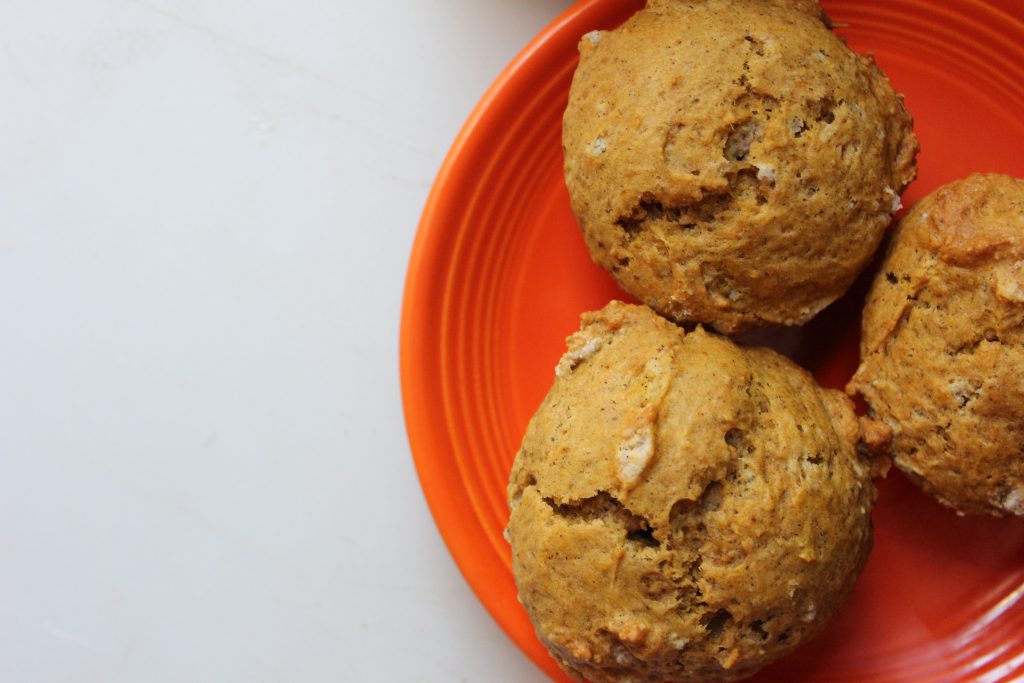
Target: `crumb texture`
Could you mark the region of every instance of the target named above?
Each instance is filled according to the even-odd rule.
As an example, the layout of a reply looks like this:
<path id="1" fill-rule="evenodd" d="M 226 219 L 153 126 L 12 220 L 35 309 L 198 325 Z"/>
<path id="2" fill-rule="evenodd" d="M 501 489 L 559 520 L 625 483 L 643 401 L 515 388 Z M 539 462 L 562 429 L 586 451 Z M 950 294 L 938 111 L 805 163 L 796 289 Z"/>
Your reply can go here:
<path id="1" fill-rule="evenodd" d="M 801 325 L 845 291 L 876 249 L 906 186 L 915 176 L 918 144 L 903 103 L 872 59 L 853 53 L 828 27 L 814 0 L 705 0 L 700 2 L 654 1 L 619 28 L 583 40 L 563 124 L 565 177 L 574 211 L 594 260 L 613 275 L 621 287 L 671 319 L 708 323 L 726 334 L 766 323 Z"/>
<path id="2" fill-rule="evenodd" d="M 594 352 L 560 373 L 529 425 L 511 472 L 508 494 L 511 515 L 508 530 L 519 595 L 542 640 L 562 667 L 573 676 L 597 682 L 729 681 L 743 678 L 804 642 L 837 612 L 864 563 L 871 544 L 870 511 L 875 499 L 869 464 L 860 460 L 853 447 L 859 433 L 851 401 L 839 392 L 819 388 L 808 374 L 771 350 L 745 349 L 699 328 L 689 334 L 647 308 L 614 302 L 601 311 L 585 314 L 580 332 L 569 338 L 567 356 L 599 339 Z"/>
<path id="3" fill-rule="evenodd" d="M 893 462 L 941 502 L 963 513 L 987 513 L 1000 516 L 1024 514 L 1024 304 L 1024 181 L 1003 175 L 976 174 L 942 187 L 915 205 L 897 227 L 865 305 L 861 349 L 862 362 L 848 389 L 860 393 L 871 408 L 872 417 L 890 430 Z"/>

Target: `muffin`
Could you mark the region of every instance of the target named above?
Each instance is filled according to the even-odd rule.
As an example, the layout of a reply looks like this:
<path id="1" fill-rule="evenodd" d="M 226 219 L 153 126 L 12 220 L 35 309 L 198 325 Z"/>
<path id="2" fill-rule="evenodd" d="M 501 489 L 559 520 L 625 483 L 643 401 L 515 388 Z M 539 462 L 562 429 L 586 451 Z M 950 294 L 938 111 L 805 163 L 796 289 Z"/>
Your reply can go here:
<path id="1" fill-rule="evenodd" d="M 1024 181 L 1001 175 L 977 174 L 942 187 L 915 205 L 895 230 L 884 261 L 868 295 L 864 311 L 860 366 L 847 389 L 862 395 L 882 431 L 891 431 L 893 462 L 925 490 L 960 513 L 989 513 L 997 516 L 1024 514 Z"/>
<path id="2" fill-rule="evenodd" d="M 764 324 L 801 325 L 842 294 L 868 262 L 900 204 L 900 194 L 916 174 L 917 140 L 904 104 L 871 58 L 855 55 L 829 27 L 814 0 L 653 0 L 618 29 L 585 34 L 563 121 L 564 172 L 572 207 L 594 261 L 610 272 L 623 289 L 675 321 L 700 321 L 728 334 Z"/>
<path id="3" fill-rule="evenodd" d="M 870 513 L 875 497 L 869 464 L 858 459 L 854 446 L 859 431 L 850 400 L 839 392 L 819 388 L 809 374 L 769 349 L 744 349 L 699 327 L 690 334 L 646 308 L 614 302 L 601 311 L 584 314 L 580 332 L 570 337 L 551 390 L 529 424 L 511 472 L 507 496 L 511 512 L 507 532 L 520 599 L 549 652 L 570 675 L 596 682 L 732 681 L 747 676 L 806 641 L 830 619 L 848 595 L 872 545 Z"/>

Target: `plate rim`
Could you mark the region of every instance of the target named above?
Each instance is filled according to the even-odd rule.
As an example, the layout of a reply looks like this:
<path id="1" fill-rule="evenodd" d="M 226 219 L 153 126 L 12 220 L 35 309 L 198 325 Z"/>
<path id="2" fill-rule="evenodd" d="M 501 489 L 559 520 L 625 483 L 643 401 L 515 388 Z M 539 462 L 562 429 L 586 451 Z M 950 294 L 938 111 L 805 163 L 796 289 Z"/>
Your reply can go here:
<path id="1" fill-rule="evenodd" d="M 444 494 L 453 486 L 428 465 L 437 449 L 452 448 L 437 437 L 437 425 L 447 423 L 441 397 L 442 376 L 436 362 L 438 355 L 430 353 L 439 339 L 425 339 L 420 332 L 429 327 L 429 295 L 439 292 L 422 285 L 442 259 L 446 232 L 436 219 L 450 200 L 447 188 L 458 174 L 463 157 L 473 149 L 475 133 L 484 121 L 493 114 L 497 102 L 509 94 L 508 84 L 526 67 L 535 64 L 533 57 L 559 35 L 567 25 L 580 21 L 607 0 L 580 0 L 571 5 L 543 28 L 518 52 L 491 83 L 470 112 L 451 145 L 434 179 L 419 220 L 410 252 L 403 290 L 399 328 L 399 376 L 406 435 L 420 486 L 436 528 L 456 566 L 482 606 L 520 652 L 549 675 L 556 667 L 534 659 L 500 615 L 496 604 L 497 592 L 490 590 L 485 577 L 489 572 L 471 550 L 470 544 L 460 543 L 457 539 L 478 535 L 486 541 L 486 533 L 475 515 L 459 515 L 461 507 Z"/>

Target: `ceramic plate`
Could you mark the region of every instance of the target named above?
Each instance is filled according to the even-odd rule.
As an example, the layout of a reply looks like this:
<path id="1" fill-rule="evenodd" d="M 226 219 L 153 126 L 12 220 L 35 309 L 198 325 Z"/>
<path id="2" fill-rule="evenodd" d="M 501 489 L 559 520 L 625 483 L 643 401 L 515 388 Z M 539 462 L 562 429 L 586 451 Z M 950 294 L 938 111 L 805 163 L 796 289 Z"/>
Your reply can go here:
<path id="1" fill-rule="evenodd" d="M 527 422 L 548 389 L 566 336 L 578 328 L 579 314 L 626 296 L 590 260 L 572 215 L 562 177 L 560 126 L 580 36 L 595 28 L 613 28 L 641 6 L 636 1 L 590 0 L 577 4 L 536 37 L 499 77 L 474 110 L 440 171 L 424 212 L 409 265 L 401 330 L 401 374 L 408 433 L 424 493 L 452 555 L 484 605 L 517 645 L 556 681 L 568 681 L 543 649 L 516 597 L 508 547 L 501 535 L 509 514 L 505 502 L 506 477 Z M 959 518 L 920 493 L 897 472 L 882 482 L 874 518 L 876 537 L 873 554 L 848 604 L 826 632 L 750 680 L 798 682 L 807 681 L 1007 681 L 1024 679 L 1024 519 Z M 922 145 L 919 177 L 903 198 L 907 206 L 941 184 L 979 170 L 1024 175 L 1024 3 L 1019 0 L 827 0 L 822 3 L 853 50 L 872 53 L 905 98 Z M 860 307 L 866 281 L 863 277 L 850 293 L 805 327 L 772 341 L 829 386 L 842 387 L 856 366 Z"/>

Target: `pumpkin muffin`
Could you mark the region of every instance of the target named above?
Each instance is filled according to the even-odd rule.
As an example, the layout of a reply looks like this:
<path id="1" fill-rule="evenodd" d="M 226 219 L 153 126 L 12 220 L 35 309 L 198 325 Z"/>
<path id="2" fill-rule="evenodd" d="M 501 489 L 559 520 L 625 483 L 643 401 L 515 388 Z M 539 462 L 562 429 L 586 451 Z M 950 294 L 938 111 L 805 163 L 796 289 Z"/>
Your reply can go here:
<path id="1" fill-rule="evenodd" d="M 585 34 L 563 121 L 564 171 L 571 204 L 594 261 L 610 272 L 624 290 L 675 321 L 702 322 L 728 334 L 764 324 L 801 325 L 847 290 L 878 246 L 907 184 L 915 177 L 918 143 L 903 102 L 871 58 L 855 55 L 833 31 L 814 0 L 650 0 L 647 6 L 615 30 Z"/>
<path id="2" fill-rule="evenodd" d="M 932 496 L 961 513 L 989 513 L 995 515 L 1024 515 L 1024 181 L 996 174 L 976 174 L 940 188 L 914 206 L 898 226 L 865 304 L 860 366 L 847 390 L 862 394 L 881 432 L 891 432 L 892 461 Z"/>
<path id="3" fill-rule="evenodd" d="M 870 464 L 857 456 L 858 424 L 849 399 L 839 392 L 818 387 L 809 374 L 769 349 L 744 348 L 700 328 L 688 333 L 645 307 L 613 302 L 601 311 L 584 314 L 581 330 L 570 338 L 550 392 L 530 422 L 510 475 L 508 531 L 519 597 L 551 655 L 572 676 L 598 682 L 730 681 L 745 677 L 806 641 L 832 617 L 849 593 L 871 547 L 870 513 L 875 497 Z"/>

